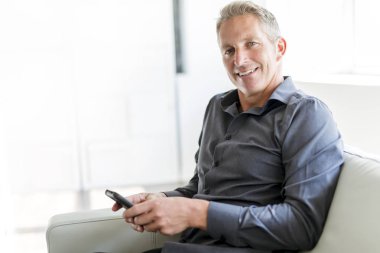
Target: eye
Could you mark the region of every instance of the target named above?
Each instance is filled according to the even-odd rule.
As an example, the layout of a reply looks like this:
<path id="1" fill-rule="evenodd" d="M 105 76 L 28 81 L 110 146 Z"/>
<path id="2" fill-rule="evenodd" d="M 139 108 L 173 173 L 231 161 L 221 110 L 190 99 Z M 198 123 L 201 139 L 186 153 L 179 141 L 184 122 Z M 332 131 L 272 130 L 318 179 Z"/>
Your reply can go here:
<path id="1" fill-rule="evenodd" d="M 254 47 L 259 44 L 259 43 L 252 41 L 250 42 L 248 42 L 248 47 L 251 47 L 249 48 Z"/>
<path id="2" fill-rule="evenodd" d="M 233 54 L 234 50 L 233 48 L 228 48 L 224 51 L 224 55 L 228 56 Z"/>

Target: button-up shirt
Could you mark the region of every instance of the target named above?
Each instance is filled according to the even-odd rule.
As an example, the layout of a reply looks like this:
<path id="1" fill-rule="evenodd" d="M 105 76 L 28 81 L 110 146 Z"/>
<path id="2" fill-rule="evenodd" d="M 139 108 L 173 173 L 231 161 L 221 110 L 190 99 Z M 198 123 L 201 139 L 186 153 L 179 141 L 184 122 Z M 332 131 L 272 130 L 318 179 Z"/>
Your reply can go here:
<path id="1" fill-rule="evenodd" d="M 226 245 L 233 247 L 245 247 L 264 250 L 287 250 L 310 249 L 315 245 L 321 234 L 333 196 L 343 162 L 343 147 L 341 138 L 331 113 L 326 105 L 317 98 L 307 95 L 295 87 L 290 77 L 285 77 L 284 81 L 279 85 L 263 107 L 250 109 L 244 112 L 239 111 L 240 104 L 237 89 L 213 97 L 208 104 L 205 115 L 197 153 L 195 174 L 188 184 L 171 192 L 165 192 L 169 196 L 183 196 L 211 201 L 208 210 L 207 231 L 201 231 L 197 229 L 190 229 L 184 233 L 184 241 L 202 244 Z"/>

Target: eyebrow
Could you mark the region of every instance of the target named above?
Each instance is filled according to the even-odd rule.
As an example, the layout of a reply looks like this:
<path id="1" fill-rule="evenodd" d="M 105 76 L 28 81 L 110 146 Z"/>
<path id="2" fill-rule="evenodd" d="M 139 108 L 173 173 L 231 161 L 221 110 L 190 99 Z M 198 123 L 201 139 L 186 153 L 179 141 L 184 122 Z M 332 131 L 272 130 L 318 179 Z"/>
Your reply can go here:
<path id="1" fill-rule="evenodd" d="M 228 44 L 223 44 L 219 47 L 222 49 L 227 49 L 228 48 L 232 46 Z"/>
<path id="2" fill-rule="evenodd" d="M 263 42 L 262 41 L 259 37 L 255 36 L 252 36 L 248 35 L 244 37 L 243 38 L 243 39 L 238 42 L 242 42 L 241 41 L 245 43 L 247 42 L 254 41 L 255 41 L 259 43 Z M 221 49 L 225 49 L 229 47 L 232 47 L 232 45 L 228 43 L 225 43 L 220 46 Z"/>

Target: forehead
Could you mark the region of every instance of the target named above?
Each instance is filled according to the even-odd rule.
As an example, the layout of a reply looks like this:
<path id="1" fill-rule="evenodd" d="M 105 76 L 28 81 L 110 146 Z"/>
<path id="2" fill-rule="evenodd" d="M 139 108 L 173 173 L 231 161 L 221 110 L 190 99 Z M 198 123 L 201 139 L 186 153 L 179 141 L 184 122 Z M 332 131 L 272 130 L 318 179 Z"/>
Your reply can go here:
<path id="1" fill-rule="evenodd" d="M 218 33 L 218 40 L 220 45 L 233 43 L 231 42 L 235 41 L 245 39 L 261 38 L 266 35 L 263 30 L 262 25 L 259 19 L 255 16 L 251 14 L 246 14 L 244 15 L 236 16 L 228 19 L 222 22 Z"/>

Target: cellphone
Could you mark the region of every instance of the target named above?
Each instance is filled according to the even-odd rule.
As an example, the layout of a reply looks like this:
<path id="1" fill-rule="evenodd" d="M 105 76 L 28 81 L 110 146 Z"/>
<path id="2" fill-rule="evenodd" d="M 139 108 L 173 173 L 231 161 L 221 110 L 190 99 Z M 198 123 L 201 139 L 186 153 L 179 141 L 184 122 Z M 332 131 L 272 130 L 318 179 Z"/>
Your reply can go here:
<path id="1" fill-rule="evenodd" d="M 133 204 L 128 200 L 127 199 L 116 192 L 112 191 L 107 189 L 105 192 L 105 195 L 109 197 L 122 206 L 126 209 L 127 209 L 133 206 Z"/>

